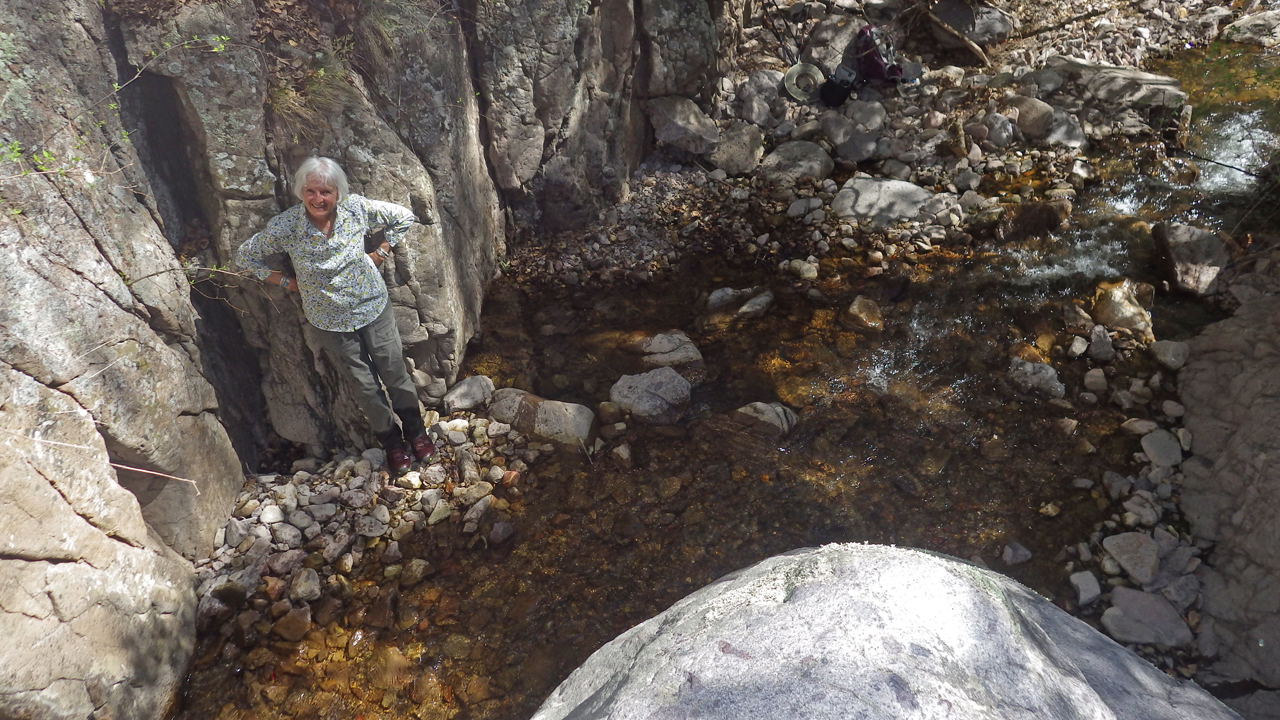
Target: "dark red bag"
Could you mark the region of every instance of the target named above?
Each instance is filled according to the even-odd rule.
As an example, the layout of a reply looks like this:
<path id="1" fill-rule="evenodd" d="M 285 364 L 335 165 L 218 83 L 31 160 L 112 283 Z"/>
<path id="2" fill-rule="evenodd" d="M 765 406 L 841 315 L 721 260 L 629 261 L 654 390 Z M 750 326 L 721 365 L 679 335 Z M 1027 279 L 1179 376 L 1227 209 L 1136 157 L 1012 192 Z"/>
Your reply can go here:
<path id="1" fill-rule="evenodd" d="M 863 83 L 870 82 L 900 82 L 903 74 L 902 66 L 894 61 L 896 54 L 892 38 L 886 30 L 870 24 L 863 27 L 856 36 L 854 42 L 854 50 L 858 80 Z"/>

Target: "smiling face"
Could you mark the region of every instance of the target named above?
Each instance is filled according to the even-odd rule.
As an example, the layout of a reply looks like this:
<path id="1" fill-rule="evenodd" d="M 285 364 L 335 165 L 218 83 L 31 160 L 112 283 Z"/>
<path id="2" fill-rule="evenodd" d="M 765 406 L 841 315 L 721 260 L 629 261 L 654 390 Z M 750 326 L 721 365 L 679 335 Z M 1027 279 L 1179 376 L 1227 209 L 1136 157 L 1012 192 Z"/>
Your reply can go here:
<path id="1" fill-rule="evenodd" d="M 313 222 L 319 225 L 324 223 L 334 216 L 338 199 L 338 192 L 336 188 L 321 181 L 312 176 L 307 181 L 302 190 L 302 197 L 306 213 Z"/>

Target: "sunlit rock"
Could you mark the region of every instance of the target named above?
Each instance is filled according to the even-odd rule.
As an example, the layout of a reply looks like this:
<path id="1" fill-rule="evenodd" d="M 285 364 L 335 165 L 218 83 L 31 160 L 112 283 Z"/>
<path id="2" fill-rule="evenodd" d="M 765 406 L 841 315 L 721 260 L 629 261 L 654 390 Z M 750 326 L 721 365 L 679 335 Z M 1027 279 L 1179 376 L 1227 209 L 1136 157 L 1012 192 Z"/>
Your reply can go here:
<path id="1" fill-rule="evenodd" d="M 490 414 L 496 420 L 509 424 L 519 432 L 540 437 L 575 449 L 586 443 L 594 430 L 595 414 L 588 408 L 578 404 L 547 400 L 522 390 L 511 388 L 505 388 L 495 391 L 490 407 Z"/>
<path id="2" fill-rule="evenodd" d="M 869 545 L 830 545 L 775 557 L 729 575 L 676 603 L 672 608 L 620 635 L 595 653 L 555 690 L 533 717 L 538 720 L 578 717 L 777 717 L 782 707 L 790 718 L 848 718 L 851 708 L 874 708 L 878 718 L 944 717 L 1037 720 L 1088 717 L 1143 718 L 1147 720 L 1227 720 L 1239 717 L 1194 684 L 1178 681 L 1007 577 L 955 559 L 915 550 Z"/>
<path id="3" fill-rule="evenodd" d="M 1217 277 L 1230 262 L 1230 255 L 1224 241 L 1214 232 L 1190 226 L 1173 223 L 1161 222 L 1153 226 L 1152 233 L 1156 248 L 1158 262 L 1169 280 L 1176 288 L 1200 296 L 1211 294 L 1217 291 Z"/>
<path id="4" fill-rule="evenodd" d="M 610 399 L 637 420 L 657 424 L 672 424 L 683 414 L 690 401 L 691 384 L 672 368 L 663 367 L 638 375 L 624 375 L 610 388 Z"/>
<path id="5" fill-rule="evenodd" d="M 1145 341 L 1154 341 L 1150 315 L 1139 298 L 1149 298 L 1153 289 L 1148 285 L 1140 284 L 1126 278 L 1115 282 L 1100 282 L 1095 292 L 1091 314 L 1094 319 L 1108 328 L 1125 328 L 1132 331 Z"/>

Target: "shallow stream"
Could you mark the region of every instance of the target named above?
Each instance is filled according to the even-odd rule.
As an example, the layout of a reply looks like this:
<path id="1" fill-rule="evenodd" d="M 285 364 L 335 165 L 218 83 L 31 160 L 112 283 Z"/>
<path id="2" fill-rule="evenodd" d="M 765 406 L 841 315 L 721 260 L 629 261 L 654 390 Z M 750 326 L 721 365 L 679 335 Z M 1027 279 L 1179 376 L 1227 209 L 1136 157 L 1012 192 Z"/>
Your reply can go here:
<path id="1" fill-rule="evenodd" d="M 561 679 L 601 644 L 725 573 L 792 548 L 837 541 L 896 543 L 980 560 L 1073 609 L 1059 551 L 1083 540 L 1116 510 L 1095 491 L 1072 489 L 1077 476 L 1097 481 L 1104 470 L 1134 474 L 1138 441 L 1117 428 L 1127 417 L 1155 415 L 1162 399 L 1177 398 L 1169 376 L 1150 405 L 1125 412 L 1112 404 L 1087 405 L 1076 398 L 1087 362 L 1065 358 L 1061 303 L 1089 299 L 1097 282 L 1125 276 L 1158 286 L 1148 225 L 1166 218 L 1232 232 L 1264 232 L 1270 219 L 1255 205 L 1248 175 L 1202 162 L 1193 183 L 1184 162 L 1152 145 L 1093 156 L 1104 178 L 1081 193 L 1068 229 L 1046 238 L 978 246 L 961 254 L 938 249 L 877 278 L 845 271 L 838 254 L 822 261 L 822 280 L 810 288 L 764 264 L 744 265 L 696 257 L 645 285 L 594 291 L 494 287 L 487 304 L 483 340 L 469 352 L 469 369 L 550 397 L 596 406 L 620 374 L 637 370 L 616 349 L 621 333 L 678 329 L 687 332 L 705 356 L 708 377 L 696 388 L 691 420 L 672 428 L 633 426 L 626 435 L 635 455 L 633 466 L 566 454 L 540 465 L 523 502 L 512 505 L 516 539 L 495 549 L 471 548 L 430 532 L 409 541 L 442 572 L 399 598 L 402 631 L 361 627 L 362 603 L 376 606 L 377 582 L 357 581 L 357 601 L 327 632 L 346 654 L 277 646 L 290 660 L 251 667 L 242 660 L 220 661 L 220 645 L 205 638 L 182 717 L 527 718 Z M 1217 46 L 1154 69 L 1183 78 L 1198 107 L 1193 152 L 1253 170 L 1262 164 L 1256 151 L 1280 132 L 1275 105 L 1277 57 Z M 771 286 L 778 299 L 766 317 L 733 331 L 696 332 L 698 300 L 719 287 Z M 1067 405 L 1019 395 L 1003 380 L 1012 353 L 1050 359 L 1068 384 Z M 1152 313 L 1158 339 L 1186 339 L 1221 314 L 1202 304 L 1158 291 Z M 739 427 L 727 413 L 757 400 L 781 400 L 801 412 L 794 434 L 776 443 Z M 873 334 L 843 326 L 838 316 L 858 294 L 876 300 L 884 314 L 885 331 Z M 290 686 L 274 707 L 244 710 L 244 680 Z M 416 678 L 409 690 L 378 680 L 389 664 L 387 647 L 407 659 Z M 1116 363 L 1117 379 L 1148 379 L 1154 371 L 1140 351 Z M 1009 568 L 999 558 L 1009 540 L 1031 549 L 1032 560 Z M 1063 417 L 1079 421 L 1073 435 L 1056 429 Z"/>

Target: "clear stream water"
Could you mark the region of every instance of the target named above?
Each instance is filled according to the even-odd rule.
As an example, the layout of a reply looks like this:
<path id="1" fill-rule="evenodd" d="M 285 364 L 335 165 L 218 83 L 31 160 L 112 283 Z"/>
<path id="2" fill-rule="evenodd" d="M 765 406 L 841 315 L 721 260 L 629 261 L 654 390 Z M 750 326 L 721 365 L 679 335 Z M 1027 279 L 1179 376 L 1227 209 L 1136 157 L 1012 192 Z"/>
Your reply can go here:
<path id="1" fill-rule="evenodd" d="M 707 380 L 695 391 L 693 419 L 677 428 L 633 428 L 634 468 L 564 455 L 539 466 L 525 500 L 512 506 L 516 542 L 490 550 L 469 549 L 444 535 L 415 538 L 404 554 L 428 558 L 443 570 L 429 582 L 399 596 L 399 613 L 417 624 L 404 632 L 360 627 L 361 612 L 350 612 L 325 629 L 328 645 L 269 643 L 273 659 L 253 669 L 213 638 L 204 638 L 180 718 L 526 718 L 564 677 L 602 643 L 725 573 L 792 548 L 838 540 L 896 543 L 981 559 L 1070 608 L 1073 595 L 1056 555 L 1066 545 L 1080 542 L 1115 510 L 1096 494 L 1070 487 L 1075 477 L 1099 478 L 1103 470 L 1135 473 L 1136 440 L 1117 431 L 1124 418 L 1153 412 L 1083 404 L 1073 398 L 1087 364 L 1065 359 L 1061 302 L 1089 298 L 1097 282 L 1124 276 L 1155 284 L 1148 224 L 1167 218 L 1229 231 L 1265 233 L 1270 221 L 1249 193 L 1252 177 L 1205 163 L 1192 183 L 1185 162 L 1148 146 L 1093 158 L 1105 178 L 1080 198 L 1069 228 L 1048 238 L 977 247 L 973 253 L 930 252 L 904 271 L 910 283 L 842 273 L 836 259 L 824 260 L 821 303 L 770 271 L 697 258 L 646 286 L 572 293 L 495 287 L 486 309 L 484 341 L 470 352 L 469 369 L 547 396 L 594 404 L 606 399 L 609 384 L 629 368 L 612 349 L 616 331 L 684 329 L 707 358 Z M 1261 151 L 1280 131 L 1274 103 L 1276 56 L 1224 46 L 1189 52 L 1154 70 L 1183 78 L 1198 107 L 1193 152 L 1249 169 L 1262 164 Z M 772 284 L 779 299 L 768 316 L 738 332 L 695 333 L 697 298 L 717 288 Z M 1070 408 L 1020 397 L 1002 381 L 1014 349 L 1051 358 L 1069 386 Z M 737 427 L 725 413 L 755 400 L 781 400 L 801 410 L 802 422 L 790 437 L 775 443 Z M 1153 312 L 1157 337 L 1184 340 L 1217 315 L 1200 304 L 1158 292 Z M 858 294 L 877 300 L 885 314 L 885 332 L 871 335 L 841 326 L 838 314 Z M 385 670 L 390 647 L 408 659 L 416 685 L 384 688 L 372 680 Z M 350 610 L 373 603 L 379 592 L 375 566 L 356 581 Z M 1139 354 L 1118 363 L 1116 383 L 1149 378 L 1154 369 Z M 1033 560 L 1008 569 L 998 559 L 1010 539 L 1031 548 Z M 1066 416 L 1080 422 L 1073 436 L 1053 431 L 1053 423 Z M 249 692 L 283 686 L 269 707 Z M 1061 511 L 1051 517 L 1039 511 L 1049 503 Z"/>

